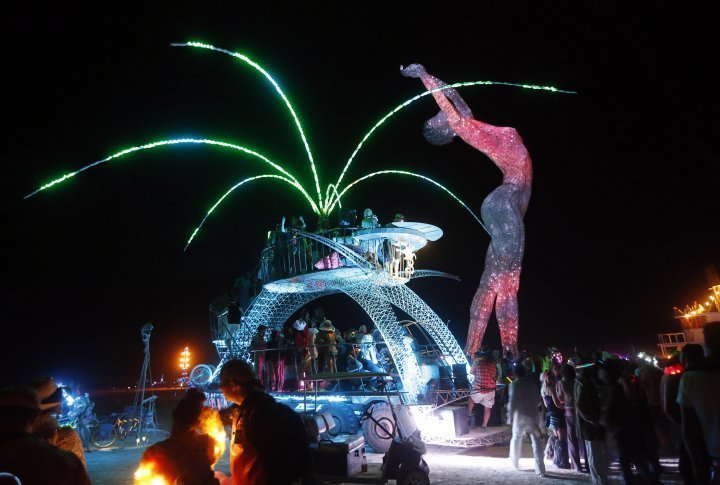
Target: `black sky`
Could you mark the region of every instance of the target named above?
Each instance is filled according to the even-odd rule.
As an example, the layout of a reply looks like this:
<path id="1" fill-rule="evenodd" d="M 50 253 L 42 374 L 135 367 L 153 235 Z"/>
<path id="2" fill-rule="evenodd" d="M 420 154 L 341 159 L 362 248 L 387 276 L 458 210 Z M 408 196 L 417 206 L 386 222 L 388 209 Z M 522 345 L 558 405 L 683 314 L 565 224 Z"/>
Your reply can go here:
<path id="1" fill-rule="evenodd" d="M 607 4 L 583 9 L 554 2 L 471 2 L 472 8 L 451 4 L 439 12 L 420 10 L 417 3 L 391 11 L 366 4 L 338 7 L 266 7 L 229 11 L 214 4 L 199 10 L 123 6 L 103 12 L 76 8 L 16 8 L 7 15 L 5 66 L 5 133 L 3 215 L 7 226 L 2 241 L 6 264 L 3 292 L 2 385 L 38 374 L 53 374 L 89 387 L 132 383 L 142 362 L 139 328 L 149 320 L 155 325 L 152 341 L 154 374 L 175 372 L 175 356 L 187 342 L 200 362 L 217 363 L 209 338 L 208 303 L 240 274 L 255 267 L 266 232 L 285 214 L 312 214 L 297 195 L 271 182 L 260 182 L 236 193 L 212 216 L 190 251 L 181 252 L 186 238 L 215 199 L 240 179 L 267 171 L 255 161 L 207 146 L 164 148 L 110 162 L 30 200 L 21 198 L 40 184 L 127 147 L 167 138 L 206 137 L 250 146 L 287 166 L 310 188 L 310 171 L 300 140 L 276 93 L 257 73 L 229 57 L 205 51 L 169 47 L 171 42 L 198 40 L 245 53 L 263 65 L 278 80 L 300 114 L 324 185 L 333 180 L 359 140 L 383 114 L 423 89 L 418 81 L 399 76 L 398 65 L 419 62 L 447 82 L 483 79 L 548 85 L 579 91 L 576 96 L 499 87 L 471 87 L 461 92 L 479 120 L 518 128 L 534 160 L 533 194 L 526 218 L 527 244 L 520 293 L 520 346 L 535 349 L 549 345 L 598 344 L 627 352 L 631 345 L 652 350 L 657 333 L 676 329 L 672 309 L 705 296 L 704 266 L 720 263 L 717 141 L 717 88 L 710 77 L 719 50 L 709 9 L 656 10 Z M 353 208 L 372 207 L 386 223 L 395 212 L 442 227 L 446 236 L 419 252 L 417 266 L 460 275 L 462 282 L 427 279 L 411 284 L 464 343 L 469 305 L 480 276 L 488 237 L 466 212 L 444 194 L 416 180 L 390 177 L 356 187 L 345 200 Z M 419 172 L 446 184 L 476 210 L 502 177 L 489 160 L 459 140 L 441 148 L 428 145 L 421 135 L 421 124 L 438 110 L 428 97 L 393 117 L 366 145 L 352 166 L 351 180 L 377 169 L 397 168 Z M 347 300 L 318 301 L 338 326 L 356 326 L 364 317 Z M 493 321 L 486 338 L 496 344 L 499 335 Z"/>

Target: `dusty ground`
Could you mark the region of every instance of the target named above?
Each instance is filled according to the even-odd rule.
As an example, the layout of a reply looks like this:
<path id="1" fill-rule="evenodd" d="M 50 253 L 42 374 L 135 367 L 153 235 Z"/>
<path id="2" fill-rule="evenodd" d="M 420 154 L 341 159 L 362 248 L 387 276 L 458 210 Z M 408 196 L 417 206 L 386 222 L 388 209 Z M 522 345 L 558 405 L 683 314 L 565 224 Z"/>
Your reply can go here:
<path id="1" fill-rule="evenodd" d="M 548 476 L 543 478 L 536 476 L 533 471 L 533 462 L 529 444 L 525 442 L 519 472 L 513 470 L 508 461 L 508 445 L 466 449 L 442 447 L 431 445 L 425 458 L 429 465 L 431 484 L 510 484 L 519 483 L 526 484 L 537 483 L 564 484 L 589 483 L 587 476 L 570 471 L 557 469 L 546 461 Z M 133 473 L 136 468 L 144 447 L 128 446 L 91 452 L 87 457 L 88 470 L 95 485 L 110 485 L 131 484 Z M 682 483 L 677 472 L 676 463 L 669 461 L 663 461 L 668 471 L 662 478 L 663 483 Z M 227 452 L 216 468 L 226 473 L 230 470 Z M 370 453 L 367 458 L 370 463 L 380 463 L 383 455 Z M 611 475 L 611 483 L 622 483 L 616 468 Z"/>

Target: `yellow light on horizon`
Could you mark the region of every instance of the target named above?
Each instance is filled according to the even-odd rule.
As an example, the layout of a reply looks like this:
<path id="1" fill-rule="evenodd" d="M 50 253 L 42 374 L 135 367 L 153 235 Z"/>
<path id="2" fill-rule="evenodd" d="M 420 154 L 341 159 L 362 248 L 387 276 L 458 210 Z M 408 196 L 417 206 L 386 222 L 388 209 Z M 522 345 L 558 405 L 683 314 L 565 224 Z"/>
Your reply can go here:
<path id="1" fill-rule="evenodd" d="M 179 361 L 179 366 L 182 371 L 186 371 L 189 369 L 190 365 L 190 353 L 189 346 L 186 346 L 182 352 Z"/>

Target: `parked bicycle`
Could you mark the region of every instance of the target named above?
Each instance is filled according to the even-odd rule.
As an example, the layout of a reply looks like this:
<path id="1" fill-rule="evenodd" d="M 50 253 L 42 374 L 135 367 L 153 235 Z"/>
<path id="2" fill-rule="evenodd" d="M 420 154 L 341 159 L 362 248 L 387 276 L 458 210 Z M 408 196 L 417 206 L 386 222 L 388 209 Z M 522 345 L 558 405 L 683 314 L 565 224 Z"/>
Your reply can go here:
<path id="1" fill-rule="evenodd" d="M 149 434 L 158 431 L 154 419 L 156 395 L 144 400 L 143 404 L 148 406 L 144 413 L 142 423 L 138 417 L 125 413 L 114 413 L 108 416 L 101 418 L 92 431 L 90 439 L 93 444 L 99 448 L 106 448 L 114 444 L 118 439 L 124 440 L 130 435 L 136 436 L 136 444 L 143 444 L 147 442 Z"/>

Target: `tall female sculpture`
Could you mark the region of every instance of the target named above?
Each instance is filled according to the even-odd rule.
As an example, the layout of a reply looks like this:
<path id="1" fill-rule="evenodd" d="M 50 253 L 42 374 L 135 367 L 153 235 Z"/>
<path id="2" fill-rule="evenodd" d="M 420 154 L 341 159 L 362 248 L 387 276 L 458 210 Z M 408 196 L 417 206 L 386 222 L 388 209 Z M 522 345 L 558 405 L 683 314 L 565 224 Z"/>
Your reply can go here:
<path id="1" fill-rule="evenodd" d="M 484 272 L 471 306 L 469 331 L 465 350 L 472 355 L 480 346 L 493 306 L 498 320 L 503 348 L 517 355 L 518 315 L 517 296 L 525 238 L 523 219 L 531 196 L 532 163 L 528 152 L 516 130 L 510 127 L 497 127 L 475 119 L 464 101 L 454 89 L 437 90 L 432 93 L 441 110 L 436 116 L 427 121 L 424 127 L 424 135 L 430 143 L 438 145 L 449 143 L 456 135 L 471 146 L 488 156 L 503 173 L 503 183 L 486 197 L 481 208 L 481 216 L 491 236 L 491 243 L 487 251 Z M 427 89 L 432 90 L 447 86 L 444 82 L 426 72 L 422 65 L 413 64 L 401 70 L 403 76 L 420 78 Z"/>

